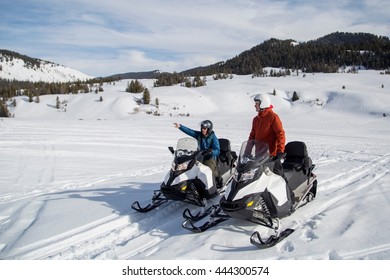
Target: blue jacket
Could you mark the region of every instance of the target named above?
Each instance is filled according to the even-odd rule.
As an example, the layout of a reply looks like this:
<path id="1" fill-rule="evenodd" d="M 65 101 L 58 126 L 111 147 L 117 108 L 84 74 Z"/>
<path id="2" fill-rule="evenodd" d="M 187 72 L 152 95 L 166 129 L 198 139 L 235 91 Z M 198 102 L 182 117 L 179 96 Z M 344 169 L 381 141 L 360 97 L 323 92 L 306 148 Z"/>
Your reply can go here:
<path id="1" fill-rule="evenodd" d="M 210 158 L 217 159 L 220 153 L 220 147 L 218 139 L 213 130 L 211 134 L 204 137 L 200 131 L 196 131 L 185 126 L 181 125 L 180 126 L 180 130 L 186 134 L 198 140 L 198 146 L 199 150 L 204 151 L 210 148 L 212 149 L 211 157 L 210 155 L 204 157 L 206 158 L 203 159 L 208 159 Z"/>

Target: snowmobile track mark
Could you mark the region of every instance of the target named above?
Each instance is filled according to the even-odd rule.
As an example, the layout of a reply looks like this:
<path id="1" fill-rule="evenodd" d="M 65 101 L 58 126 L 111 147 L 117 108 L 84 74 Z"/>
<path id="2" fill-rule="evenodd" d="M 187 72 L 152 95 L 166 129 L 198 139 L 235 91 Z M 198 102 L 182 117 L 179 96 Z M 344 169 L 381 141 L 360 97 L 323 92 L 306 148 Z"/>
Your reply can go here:
<path id="1" fill-rule="evenodd" d="M 294 229 L 301 228 L 302 232 L 301 236 L 304 241 L 310 242 L 321 237 L 315 233 L 315 230 L 319 225 L 320 216 L 325 214 L 323 213 L 338 202 L 348 197 L 353 193 L 361 191 L 368 187 L 373 185 L 389 172 L 384 165 L 390 162 L 390 153 L 377 158 L 370 162 L 362 165 L 346 173 L 341 174 L 336 180 L 330 179 L 327 184 L 334 182 L 339 182 L 341 177 L 345 179 L 335 188 L 327 188 L 325 192 L 321 190 L 321 182 L 319 185 L 317 196 L 313 204 L 309 204 L 305 209 L 312 209 L 313 207 L 317 207 L 309 216 L 301 220 L 291 220 L 292 217 L 285 219 L 284 224 L 288 225 L 289 221 L 296 224 L 288 227 Z M 333 194 L 338 192 L 340 193 L 330 200 L 326 199 L 329 194 Z M 293 241 L 289 241 L 291 246 L 294 247 Z M 384 252 L 386 251 L 389 246 L 385 246 Z M 285 245 L 286 243 L 282 241 L 281 245 Z"/>
<path id="2" fill-rule="evenodd" d="M 330 190 L 337 189 L 341 189 L 357 182 L 363 178 L 370 174 L 377 174 L 377 169 L 381 169 L 386 164 L 390 162 L 390 154 L 386 154 L 375 159 L 370 162 L 364 164 L 344 173 L 341 173 L 327 180 L 320 182 L 320 186 L 319 190 L 323 189 Z"/>
<path id="3" fill-rule="evenodd" d="M 356 251 L 347 253 L 344 253 L 340 254 L 342 258 L 348 260 L 348 259 L 353 260 L 365 258 L 366 256 L 375 254 L 379 254 L 390 250 L 390 243 L 386 244 L 380 245 L 379 246 L 375 246 L 361 250 Z"/>
<path id="4" fill-rule="evenodd" d="M 119 217 L 113 214 L 103 219 L 91 223 L 75 229 L 52 237 L 44 240 L 35 242 L 19 248 L 12 250 L 8 253 L 7 258 L 42 259 L 52 258 L 57 255 L 62 255 L 67 252 L 72 251 L 78 248 L 80 251 L 80 247 L 84 248 L 83 252 L 87 251 L 88 245 L 94 242 L 103 236 L 111 234 L 113 230 L 117 230 L 127 225 L 128 221 L 125 217 Z M 96 247 L 94 247 L 95 251 Z"/>

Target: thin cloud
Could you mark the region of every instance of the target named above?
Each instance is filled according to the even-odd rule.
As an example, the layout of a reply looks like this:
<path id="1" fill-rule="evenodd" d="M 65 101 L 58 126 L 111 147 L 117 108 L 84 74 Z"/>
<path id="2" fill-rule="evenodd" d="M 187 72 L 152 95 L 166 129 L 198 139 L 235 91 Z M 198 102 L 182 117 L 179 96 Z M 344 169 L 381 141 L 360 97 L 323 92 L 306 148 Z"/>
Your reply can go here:
<path id="1" fill-rule="evenodd" d="M 1 47 L 69 66 L 91 75 L 102 76 L 121 72 L 159 70 L 173 72 L 226 60 L 270 38 L 289 39 L 304 41 L 315 39 L 336 31 L 349 32 L 367 32 L 385 36 L 390 34 L 390 25 L 388 13 L 390 6 L 389 1 L 373 0 L 362 1 L 332 0 L 324 2 L 299 0 L 281 1 L 261 0 L 228 1 L 224 0 L 202 1 L 175 0 L 163 1 L 152 0 L 136 1 L 119 0 L 115 1 L 77 0 L 60 1 L 38 0 L 33 2 L 26 0 L 3 0 L 0 4 L 0 39 Z"/>

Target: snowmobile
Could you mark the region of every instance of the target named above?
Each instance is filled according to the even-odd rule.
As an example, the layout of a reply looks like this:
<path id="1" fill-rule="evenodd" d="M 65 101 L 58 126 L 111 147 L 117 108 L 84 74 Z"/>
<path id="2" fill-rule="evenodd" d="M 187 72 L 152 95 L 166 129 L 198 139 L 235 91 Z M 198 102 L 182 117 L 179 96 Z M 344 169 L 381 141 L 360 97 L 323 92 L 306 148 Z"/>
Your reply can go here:
<path id="1" fill-rule="evenodd" d="M 211 151 L 203 151 L 198 150 L 198 143 L 196 139 L 188 137 L 178 139 L 176 150 L 172 147 L 167 147 L 174 156 L 171 169 L 167 174 L 164 181 L 161 185 L 159 190 L 155 190 L 150 203 L 144 207 L 140 206 L 139 202 L 135 201 L 131 207 L 138 212 L 147 212 L 171 200 L 181 201 L 200 206 L 205 207 L 208 200 L 218 195 L 226 186 L 233 176 L 233 170 L 237 156 L 235 152 L 231 150 L 230 141 L 223 138 L 219 139 L 220 149 L 220 154 L 217 159 L 218 169 L 221 175 L 219 179 L 213 178 L 212 172 L 210 168 L 202 163 L 204 156 Z M 190 211 L 186 208 L 185 212 Z"/>
<path id="2" fill-rule="evenodd" d="M 279 226 L 279 219 L 289 216 L 298 208 L 313 200 L 317 191 L 317 180 L 313 170 L 315 166 L 308 155 L 305 143 L 297 141 L 288 143 L 285 147 L 285 153 L 275 157 L 270 157 L 268 145 L 262 141 L 248 140 L 242 144 L 237 164 L 233 178 L 227 187 L 224 195 L 221 199 L 219 205 L 214 205 L 210 215 L 210 220 L 201 226 L 196 226 L 193 220 L 187 218 L 183 223 L 183 227 L 194 232 L 202 232 L 213 226 L 230 218 L 244 219 L 273 229 L 276 233 L 270 236 L 267 240 L 263 240 L 257 231 L 251 234 L 250 242 L 260 248 L 268 248 L 279 242 L 292 233 L 293 229 L 288 228 L 281 232 Z"/>

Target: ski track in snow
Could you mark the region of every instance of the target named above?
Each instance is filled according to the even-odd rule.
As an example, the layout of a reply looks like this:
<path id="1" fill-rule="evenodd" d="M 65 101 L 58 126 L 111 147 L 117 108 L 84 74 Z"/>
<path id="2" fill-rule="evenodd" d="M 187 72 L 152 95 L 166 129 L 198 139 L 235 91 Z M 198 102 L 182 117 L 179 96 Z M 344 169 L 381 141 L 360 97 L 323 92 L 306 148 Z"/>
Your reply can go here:
<path id="1" fill-rule="evenodd" d="M 102 247 L 101 251 L 112 249 L 112 242 L 119 244 L 126 241 L 120 236 L 135 236 L 139 234 L 137 229 L 133 229 L 138 227 L 138 221 L 148 220 L 141 213 L 137 213 L 131 216 L 131 221 L 128 217 L 114 214 L 89 224 L 50 238 L 12 250 L 13 244 L 9 244 L 0 246 L 0 259 L 5 252 L 7 258 L 39 259 L 54 258 L 66 258 L 67 254 L 71 258 L 95 258 L 102 252 L 95 252 L 97 247 Z M 28 202 L 19 210 L 21 219 L 12 225 L 12 230 L 7 231 L 7 235 L 22 235 L 20 232 L 26 231 L 33 222 L 34 218 L 39 217 L 39 212 L 40 208 L 44 207 L 44 200 L 47 195 L 40 197 L 41 194 L 35 194 L 27 193 L 23 197 L 19 197 L 15 200 L 22 200 L 26 198 L 33 199 L 32 202 Z M 106 182 L 112 182 L 119 179 L 142 176 L 149 176 L 167 170 L 168 167 L 164 165 L 159 167 L 146 169 L 126 174 L 118 174 L 107 177 L 99 178 L 92 182 L 82 182 L 78 184 L 65 185 L 64 190 L 73 190 L 87 189 L 92 186 Z M 5 225 L 9 223 L 7 217 L 0 218 L 0 229 Z M 159 221 L 161 215 L 157 215 L 156 218 L 152 217 L 153 220 Z M 129 222 L 133 224 L 129 228 Z M 6 240 L 8 236 L 3 236 Z"/>
<path id="2" fill-rule="evenodd" d="M 304 207 L 310 207 L 316 209 L 309 214 L 309 216 L 299 220 L 294 220 L 294 214 L 288 220 L 293 219 L 290 223 L 292 227 L 297 228 L 301 235 L 301 239 L 308 242 L 321 238 L 317 233 L 317 229 L 321 226 L 322 217 L 326 211 L 338 202 L 350 196 L 354 193 L 359 192 L 367 188 L 372 186 L 383 177 L 389 173 L 389 169 L 384 166 L 390 162 L 390 153 L 375 159 L 370 162 L 365 163 L 347 172 L 339 174 L 322 182 L 318 183 L 317 196 L 313 202 Z M 356 251 L 337 253 L 336 250 L 332 251 L 329 258 L 333 258 L 332 254 L 338 258 L 349 259 L 356 259 L 363 258 L 368 255 L 390 250 L 390 243 L 377 246 Z M 291 253 L 302 244 L 296 244 L 290 238 L 277 245 L 280 252 L 287 252 Z M 338 161 L 338 159 L 320 162 L 320 164 L 325 162 L 329 163 Z M 329 201 L 330 194 L 332 198 Z M 285 222 L 282 219 L 282 224 Z M 301 208 L 296 211 L 299 212 Z M 298 233 L 292 233 L 295 235 Z"/>
<path id="3" fill-rule="evenodd" d="M 7 253 L 7 258 L 40 259 L 52 258 L 93 259 L 105 258 L 120 259 L 131 259 L 140 256 L 146 258 L 159 250 L 163 241 L 177 234 L 191 234 L 178 224 L 182 212 L 185 208 L 196 209 L 196 207 L 180 202 L 169 201 L 166 205 L 160 206 L 158 210 L 147 213 L 133 213 L 129 216 L 123 216 L 114 214 L 84 226 L 51 238 L 12 250 Z M 300 242 L 309 242 L 322 237 L 317 234 L 317 230 L 321 225 L 322 215 L 336 203 L 356 192 L 360 191 L 370 186 L 387 174 L 388 170 L 384 166 L 390 162 L 389 153 L 355 168 L 347 172 L 339 174 L 322 182 L 319 182 L 317 197 L 312 203 L 297 210 L 295 214 L 282 220 L 282 225 L 292 224 L 297 230 L 292 236 L 300 235 L 298 245 L 295 238 L 289 238 L 276 246 L 278 252 L 292 254 L 297 247 L 301 246 Z M 23 229 L 35 221 L 26 219 L 26 217 L 33 218 L 40 215 L 35 213 L 42 207 L 42 202 L 35 200 L 21 210 L 23 219 L 18 220 L 18 225 L 13 226 L 17 229 Z M 338 253 L 340 257 L 347 259 L 354 259 L 363 257 L 368 254 L 379 253 L 390 249 L 390 244 L 383 245 L 354 252 Z M 135 176 L 149 174 L 165 170 L 167 166 L 163 166 L 129 174 L 114 176 L 105 180 L 110 180 L 124 176 Z M 311 210 L 306 210 L 303 218 L 296 219 L 300 211 L 311 206 Z M 165 219 L 166 215 L 174 217 L 170 220 Z M 214 198 L 214 202 L 218 202 L 218 198 Z M 338 256 L 335 250 L 332 254 Z M 319 161 L 320 165 L 326 161 Z M 142 205 L 148 201 L 141 201 Z M 31 211 L 31 215 L 25 214 Z M 177 228 L 176 232 L 171 230 Z M 327 199 L 331 195 L 332 199 Z M 7 245 L 12 247 L 12 243 Z"/>
<path id="4" fill-rule="evenodd" d="M 106 218 L 62 234 L 12 251 L 8 253 L 8 258 L 18 258 L 23 255 L 23 259 L 44 259 L 49 258 L 54 259 L 58 258 L 63 259 L 68 257 L 72 259 L 83 259 L 115 258 L 124 259 L 134 256 L 144 251 L 157 244 L 163 239 L 165 234 L 159 231 L 165 228 L 170 229 L 177 226 L 175 218 L 169 223 L 165 224 L 161 224 L 161 220 L 165 221 L 164 215 L 174 215 L 183 210 L 185 205 L 180 202 L 172 202 L 168 205 L 160 206 L 161 209 L 146 217 L 144 213 L 135 213 L 131 217 L 112 215 Z M 114 256 L 111 251 L 117 252 Z M 157 226 L 160 230 L 155 230 Z"/>

